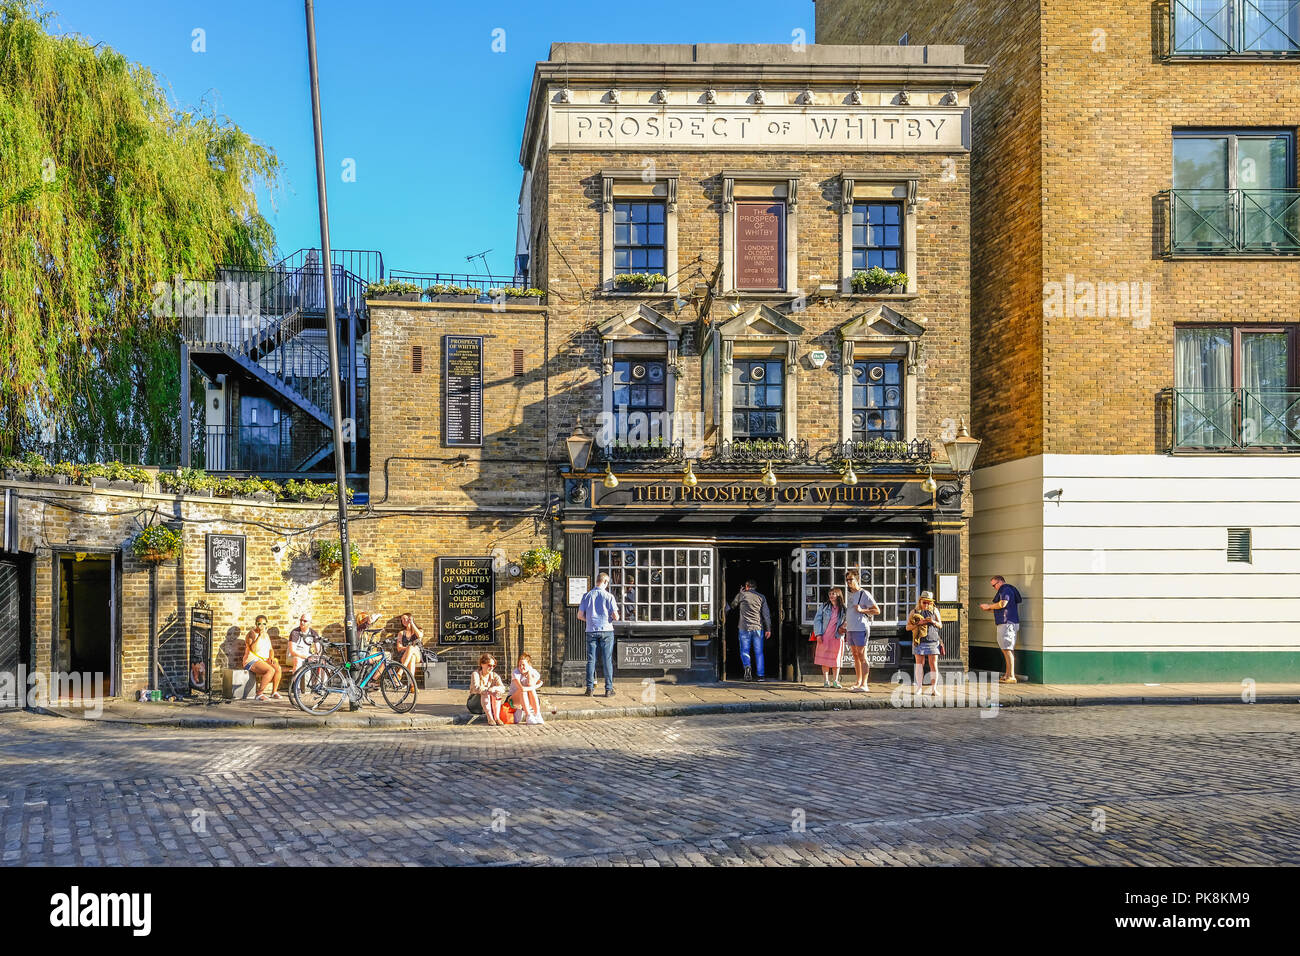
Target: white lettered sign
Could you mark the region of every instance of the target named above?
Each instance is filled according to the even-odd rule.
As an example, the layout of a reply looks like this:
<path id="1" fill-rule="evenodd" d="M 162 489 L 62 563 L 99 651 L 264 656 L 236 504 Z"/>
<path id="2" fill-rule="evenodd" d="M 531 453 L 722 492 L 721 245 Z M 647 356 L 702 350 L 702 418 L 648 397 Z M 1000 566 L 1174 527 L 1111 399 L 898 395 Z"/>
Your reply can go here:
<path id="1" fill-rule="evenodd" d="M 969 113 L 966 107 L 855 107 L 843 109 L 796 107 L 675 109 L 667 107 L 551 104 L 550 146 L 561 148 L 617 148 L 640 147 L 724 149 L 728 148 L 835 149 L 891 151 L 963 151 L 969 149 Z"/>

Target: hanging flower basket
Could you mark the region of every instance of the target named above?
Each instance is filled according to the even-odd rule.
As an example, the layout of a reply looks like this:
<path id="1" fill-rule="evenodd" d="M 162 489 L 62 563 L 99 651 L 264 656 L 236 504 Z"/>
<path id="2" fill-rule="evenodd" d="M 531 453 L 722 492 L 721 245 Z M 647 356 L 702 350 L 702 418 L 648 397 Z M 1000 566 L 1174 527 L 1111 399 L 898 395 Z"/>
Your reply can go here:
<path id="1" fill-rule="evenodd" d="M 163 525 L 151 525 L 143 530 L 132 543 L 132 549 L 137 558 L 146 563 L 157 564 L 176 558 L 181 554 L 182 541 L 180 533 Z"/>
<path id="2" fill-rule="evenodd" d="M 342 555 L 341 546 L 338 540 L 316 540 L 313 544 L 313 555 L 322 574 L 331 574 L 342 567 Z M 352 571 L 358 567 L 360 559 L 360 551 L 355 542 L 349 541 L 349 547 Z"/>
<path id="3" fill-rule="evenodd" d="M 520 556 L 520 563 L 525 577 L 549 576 L 560 570 L 563 558 L 562 552 L 544 547 L 527 550 Z"/>

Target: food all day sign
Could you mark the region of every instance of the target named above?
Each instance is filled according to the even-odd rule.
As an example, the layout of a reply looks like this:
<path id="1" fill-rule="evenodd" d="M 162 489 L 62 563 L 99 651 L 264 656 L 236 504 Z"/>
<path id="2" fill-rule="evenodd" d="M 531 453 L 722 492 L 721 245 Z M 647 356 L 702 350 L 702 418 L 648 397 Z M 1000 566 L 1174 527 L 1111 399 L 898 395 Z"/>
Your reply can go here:
<path id="1" fill-rule="evenodd" d="M 437 561 L 439 597 L 439 644 L 491 644 L 494 640 L 494 575 L 491 557 L 439 557 Z"/>

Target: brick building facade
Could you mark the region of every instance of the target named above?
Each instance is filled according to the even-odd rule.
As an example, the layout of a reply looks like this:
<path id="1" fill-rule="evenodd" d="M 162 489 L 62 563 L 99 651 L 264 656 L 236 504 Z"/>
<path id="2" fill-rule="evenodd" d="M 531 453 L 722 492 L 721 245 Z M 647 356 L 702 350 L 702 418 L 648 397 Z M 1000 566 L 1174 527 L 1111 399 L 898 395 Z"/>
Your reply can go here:
<path id="1" fill-rule="evenodd" d="M 1300 113 L 1295 57 L 1300 50 L 1300 13 L 1284 4 L 1167 2 L 980 0 L 959 4 L 922 0 L 817 0 L 817 40 L 833 43 L 960 43 L 990 71 L 973 96 L 973 425 L 986 442 L 975 478 L 977 507 L 972 523 L 972 586 L 978 601 L 992 572 L 1013 578 L 1025 594 L 1027 672 L 1044 681 L 1195 680 L 1300 674 L 1300 356 L 1296 291 L 1300 286 L 1300 215 L 1295 142 Z M 978 623 L 975 659 L 993 648 L 992 625 Z"/>
<path id="2" fill-rule="evenodd" d="M 523 646 L 554 681 L 581 682 L 585 644 L 573 602 L 600 570 L 609 571 L 626 619 L 618 627 L 619 676 L 708 680 L 740 677 L 735 619 L 724 607 L 749 577 L 768 595 L 775 622 L 764 647 L 768 677 L 790 678 L 810 670 L 809 623 L 828 590 L 857 568 L 881 607 L 871 650 L 879 678 L 912 664 L 905 619 L 921 590 L 935 591 L 946 619 L 944 667 L 966 666 L 969 483 L 944 454 L 970 410 L 971 93 L 985 73 L 956 47 L 653 46 L 557 44 L 534 74 L 523 138 L 520 246 L 529 284 L 546 289 L 545 303 L 367 301 L 364 352 L 369 383 L 368 495 L 355 504 L 350 531 L 375 582 L 356 602 L 392 629 L 403 611 L 439 634 L 438 557 L 493 557 L 495 588 L 493 643 L 443 647 L 453 681 L 463 681 L 481 649 L 508 659 Z M 255 614 L 267 613 L 280 641 L 303 609 L 338 634 L 338 574 L 320 576 L 306 553 L 311 539 L 336 533 L 330 508 L 72 489 L 10 481 L 19 576 L 34 590 L 26 640 L 36 667 L 49 668 L 66 629 L 57 609 L 78 555 L 102 554 L 111 600 L 106 664 L 115 694 L 151 685 L 149 658 L 156 634 L 167 674 L 183 678 L 187 622 L 200 598 L 212 605 L 219 662 L 234 665 Z M 218 532 L 246 536 L 247 590 L 236 595 L 205 592 L 204 535 Z M 153 569 L 136 562 L 127 545 L 147 520 L 168 520 L 184 531 L 184 557 Z M 446 374 L 451 349 L 468 340 L 482 359 L 478 405 L 463 405 L 465 381 Z M 563 567 L 550 581 L 516 574 L 524 552 L 542 546 L 563 551 Z M 481 414 L 481 442 L 464 434 L 465 415 Z"/>

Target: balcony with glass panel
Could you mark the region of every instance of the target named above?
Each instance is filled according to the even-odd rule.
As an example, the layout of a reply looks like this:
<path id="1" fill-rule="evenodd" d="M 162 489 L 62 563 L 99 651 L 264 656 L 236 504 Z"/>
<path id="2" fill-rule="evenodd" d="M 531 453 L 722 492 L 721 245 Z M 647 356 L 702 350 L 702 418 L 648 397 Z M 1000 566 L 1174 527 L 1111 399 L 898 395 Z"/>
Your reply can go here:
<path id="1" fill-rule="evenodd" d="M 1300 57 L 1300 0 L 1170 0 L 1166 57 L 1170 59 L 1197 58 L 1275 58 Z"/>

